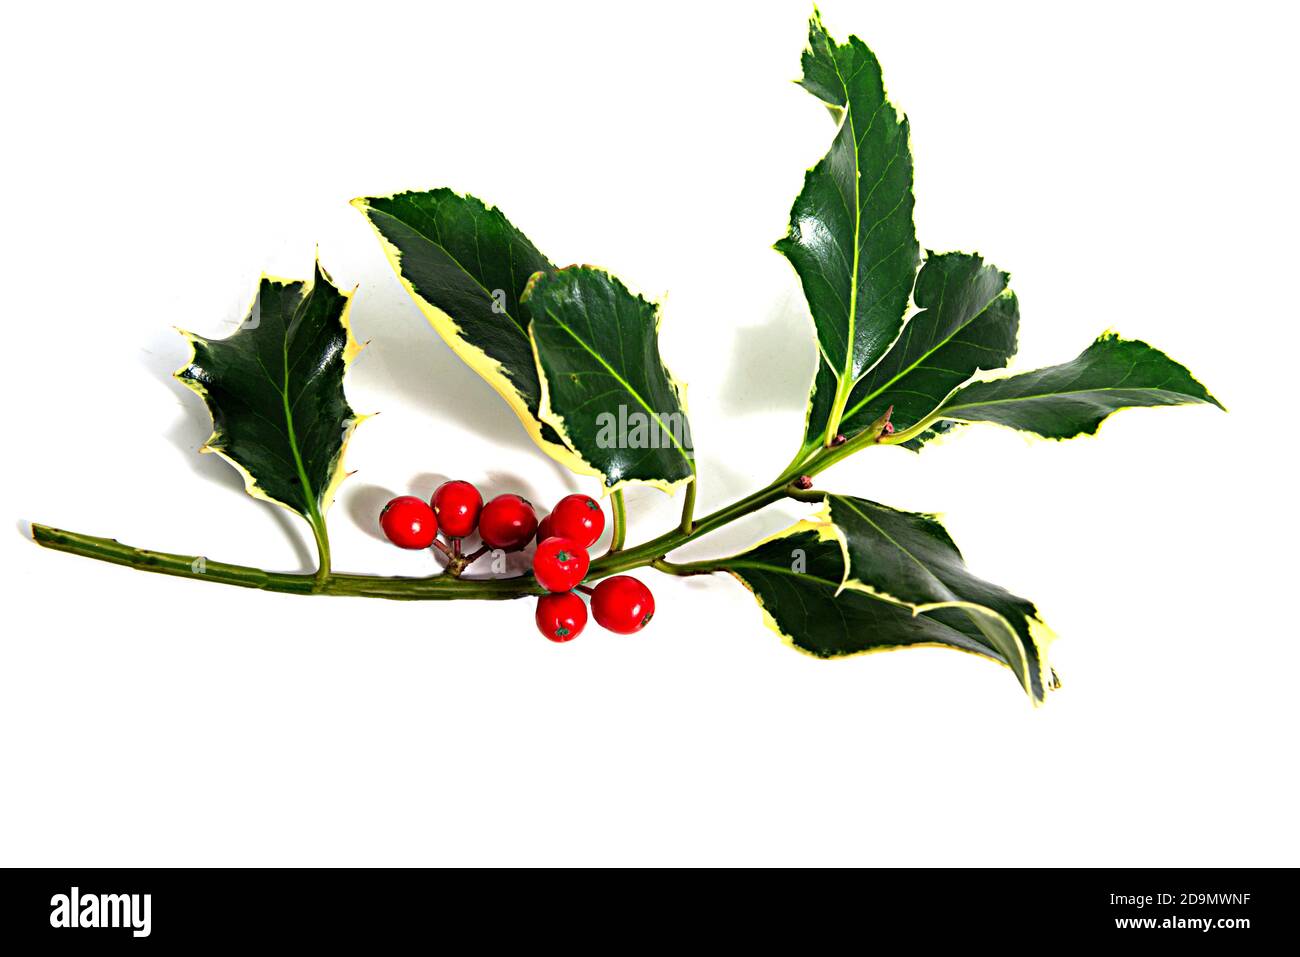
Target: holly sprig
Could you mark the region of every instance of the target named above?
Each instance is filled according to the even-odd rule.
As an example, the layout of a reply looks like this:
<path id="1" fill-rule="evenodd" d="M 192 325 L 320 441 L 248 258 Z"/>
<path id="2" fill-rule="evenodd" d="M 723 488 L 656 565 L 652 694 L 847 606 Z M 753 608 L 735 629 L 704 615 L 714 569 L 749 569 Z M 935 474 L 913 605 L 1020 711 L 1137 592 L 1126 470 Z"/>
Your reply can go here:
<path id="1" fill-rule="evenodd" d="M 1046 657 L 1052 636 L 1032 603 L 972 574 L 938 519 L 815 487 L 818 474 L 868 447 L 899 446 L 915 451 L 956 428 L 985 421 L 1056 440 L 1094 433 L 1109 414 L 1127 407 L 1220 403 L 1181 365 L 1146 343 L 1105 332 L 1074 359 L 1053 367 L 1005 375 L 1017 347 L 1021 311 L 1008 274 L 973 253 L 923 251 L 915 236 L 909 125 L 885 94 L 879 60 L 857 37 L 837 43 L 814 14 L 802 60 L 802 85 L 828 108 L 835 124 L 828 153 L 807 174 L 777 249 L 793 266 L 807 299 L 819 356 L 801 442 L 788 467 L 760 489 L 705 516 L 695 516 L 697 473 L 683 391 L 659 356 L 659 309 L 604 270 L 582 264 L 559 268 L 496 208 L 446 188 L 353 200 L 372 226 L 401 283 L 445 342 L 501 395 L 541 450 L 577 473 L 597 479 L 610 498 L 610 548 L 574 574 L 585 582 L 603 582 L 644 567 L 673 576 L 728 573 L 754 593 L 769 627 L 798 649 L 826 659 L 915 645 L 944 645 L 1006 665 L 1036 704 L 1058 683 Z M 352 294 L 339 291 L 319 264 L 310 282 L 264 277 L 249 315 L 233 335 L 217 342 L 188 334 L 194 355 L 176 375 L 208 403 L 214 429 L 202 450 L 222 456 L 243 475 L 249 495 L 286 507 L 308 522 L 317 546 L 318 568 L 303 575 L 125 546 L 114 540 L 34 524 L 33 537 L 42 546 L 151 572 L 290 594 L 343 595 L 404 600 L 552 598 L 535 573 L 481 580 L 461 575 L 484 551 L 462 553 L 459 537 L 425 543 L 446 553 L 444 573 L 414 579 L 348 574 L 333 570 L 325 516 L 343 477 L 347 441 L 362 418 L 347 405 L 343 378 L 360 351 L 347 322 Z M 816 506 L 809 518 L 737 555 L 687 563 L 672 561 L 677 550 L 782 499 Z M 683 495 L 681 522 L 656 537 L 629 547 L 623 489 L 635 483 Z M 591 586 L 559 578 L 567 597 Z M 574 630 L 562 622 L 551 637 L 568 639 Z"/>

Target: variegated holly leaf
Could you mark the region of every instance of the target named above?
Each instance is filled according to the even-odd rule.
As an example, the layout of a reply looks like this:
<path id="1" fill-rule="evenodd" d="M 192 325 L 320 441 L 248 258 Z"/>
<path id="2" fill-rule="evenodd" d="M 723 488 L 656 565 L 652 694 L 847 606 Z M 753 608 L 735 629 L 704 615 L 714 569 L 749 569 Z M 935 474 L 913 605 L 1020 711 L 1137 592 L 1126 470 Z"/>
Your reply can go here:
<path id="1" fill-rule="evenodd" d="M 1224 408 L 1188 370 L 1161 351 L 1141 341 L 1120 339 L 1115 333 L 1106 333 L 1071 362 L 999 379 L 973 382 L 952 394 L 921 424 L 931 426 L 945 423 L 991 422 L 1054 439 L 1063 439 L 1094 433 L 1107 417 L 1121 408 L 1198 404 L 1209 404 Z M 906 441 L 910 435 L 902 431 L 889 441 Z"/>
<path id="2" fill-rule="evenodd" d="M 1036 702 L 1041 702 L 1054 681 L 1046 660 L 1046 649 L 1053 636 L 1038 616 L 1034 604 L 972 574 L 942 524 L 934 516 L 900 511 L 863 499 L 847 496 L 827 495 L 830 519 L 841 530 L 848 554 L 849 565 L 847 587 L 855 587 L 906 604 L 919 613 L 927 613 L 960 627 L 972 624 L 1015 673 L 1020 683 Z"/>
<path id="3" fill-rule="evenodd" d="M 962 609 L 946 606 L 922 607 L 866 587 L 852 576 L 847 556 L 851 554 L 844 531 L 825 519 L 802 522 L 742 554 L 710 564 L 710 570 L 728 571 L 754 594 L 769 626 L 793 647 L 821 658 L 835 658 L 908 647 L 944 646 L 986 657 L 1022 674 L 1024 669 L 1018 653 L 1008 654 Z M 1036 702 L 1042 695 L 1030 692 Z"/>
<path id="4" fill-rule="evenodd" d="M 580 461 L 539 415 L 541 391 L 527 329 L 528 321 L 518 302 L 529 276 L 555 267 L 496 207 L 443 188 L 424 192 L 405 192 L 391 196 L 354 199 L 352 204 L 365 215 L 377 233 L 390 264 L 428 321 L 455 353 L 489 383 L 514 410 L 526 430 L 543 451 L 569 467 L 582 470 Z"/>
<path id="5" fill-rule="evenodd" d="M 821 357 L 834 382 L 827 417 L 829 431 L 838 431 L 841 413 L 855 384 L 880 358 L 899 334 L 915 276 L 919 253 L 913 220 L 912 167 L 907 119 L 900 118 L 884 91 L 880 66 L 874 54 L 855 36 L 842 45 L 830 38 L 816 14 L 810 23 L 809 44 L 803 55 L 803 86 L 829 106 L 840 124 L 828 155 L 806 174 L 804 186 L 792 209 L 788 234 L 775 247 L 790 260 L 799 275 L 816 328 Z"/>
<path id="6" fill-rule="evenodd" d="M 913 299 L 919 310 L 909 319 L 897 341 L 875 367 L 857 382 L 850 394 L 839 429 L 846 437 L 861 432 L 891 408 L 893 427 L 904 431 L 929 416 L 952 392 L 979 371 L 1003 368 L 1016 351 L 1019 323 L 1018 301 L 1008 286 L 1009 276 L 976 255 L 959 253 L 929 254 L 918 274 Z M 805 459 L 825 443 L 836 379 L 822 360 L 810 401 L 801 457 Z"/>
<path id="7" fill-rule="evenodd" d="M 312 283 L 263 277 L 250 312 L 234 334 L 219 341 L 184 332 L 194 351 L 190 360 L 175 376 L 204 399 L 213 420 L 213 431 L 201 450 L 226 458 L 243 476 L 248 494 L 284 506 L 309 521 L 320 545 L 325 538 L 324 517 L 345 474 L 343 463 L 347 442 L 360 419 L 347 403 L 343 383 L 345 370 L 361 349 L 351 334 L 348 318 L 351 294 L 340 292 L 317 263 Z M 327 546 L 321 557 L 328 560 Z"/>
<path id="8" fill-rule="evenodd" d="M 541 387 L 540 416 L 581 459 L 584 471 L 599 476 L 610 491 L 629 483 L 649 484 L 667 490 L 694 477 L 694 462 L 683 388 L 671 377 L 658 352 L 658 307 L 630 291 L 618 279 L 595 267 L 574 267 L 533 276 L 522 298 L 529 317 Z"/>

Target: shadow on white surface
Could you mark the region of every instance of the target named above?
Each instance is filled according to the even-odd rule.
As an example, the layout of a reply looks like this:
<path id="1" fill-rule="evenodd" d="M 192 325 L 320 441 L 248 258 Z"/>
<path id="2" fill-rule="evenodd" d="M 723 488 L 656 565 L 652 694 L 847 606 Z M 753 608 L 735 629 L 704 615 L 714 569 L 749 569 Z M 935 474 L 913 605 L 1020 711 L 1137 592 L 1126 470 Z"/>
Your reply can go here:
<path id="1" fill-rule="evenodd" d="M 350 372 L 350 381 L 356 383 L 360 391 L 373 392 L 382 404 L 386 397 L 410 408 L 431 413 L 436 422 L 455 422 L 459 427 L 476 434 L 491 435 L 499 445 L 528 449 L 534 446 L 508 404 L 440 339 L 390 275 L 365 275 L 354 303 L 352 317 L 353 330 L 368 344 Z"/>
<path id="2" fill-rule="evenodd" d="M 397 494 L 408 494 L 417 496 L 426 500 L 431 499 L 434 492 L 442 484 L 454 477 L 441 473 L 425 472 L 415 475 L 406 491 Z"/>
<path id="3" fill-rule="evenodd" d="M 387 541 L 379 525 L 379 515 L 385 504 L 399 494 L 386 487 L 370 484 L 359 483 L 349 488 L 345 487 L 342 494 L 344 510 L 351 521 L 368 536 L 378 541 Z"/>
<path id="4" fill-rule="evenodd" d="M 539 518 L 549 510 L 549 506 L 544 502 L 535 485 L 516 474 L 499 470 L 489 470 L 481 481 L 475 483 L 481 493 L 485 503 L 498 495 L 507 494 L 519 495 L 534 505 Z M 546 456 L 547 461 L 554 462 Z"/>
<path id="5" fill-rule="evenodd" d="M 174 379 L 173 374 L 186 359 L 185 341 L 171 330 L 164 330 L 151 337 L 150 348 L 142 349 L 142 364 L 176 400 L 182 414 L 164 435 L 168 443 L 177 449 L 190 469 L 197 475 L 241 496 L 245 494 L 243 479 L 235 469 L 217 455 L 200 453 L 200 449 L 212 431 L 212 420 L 201 399 Z M 304 537 L 298 522 L 282 507 L 250 498 L 252 502 L 270 518 L 293 547 L 296 565 L 288 571 L 306 573 L 316 569 L 316 560 Z"/>
<path id="6" fill-rule="evenodd" d="M 804 409 L 815 370 L 814 346 L 815 334 L 800 295 L 789 293 L 774 305 L 763 323 L 738 327 L 735 333 L 730 362 L 720 393 L 720 405 L 728 416 L 748 416 L 773 410 Z"/>

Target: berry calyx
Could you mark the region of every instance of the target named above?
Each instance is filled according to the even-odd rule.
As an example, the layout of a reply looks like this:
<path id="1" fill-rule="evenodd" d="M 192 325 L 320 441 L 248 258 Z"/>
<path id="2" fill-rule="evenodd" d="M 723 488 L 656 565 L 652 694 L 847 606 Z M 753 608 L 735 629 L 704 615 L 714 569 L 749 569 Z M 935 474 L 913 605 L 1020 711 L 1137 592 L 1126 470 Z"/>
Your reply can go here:
<path id="1" fill-rule="evenodd" d="M 478 525 L 479 517 L 483 505 L 482 498 L 475 486 L 464 480 L 451 480 L 441 484 L 434 492 L 430 502 L 443 534 L 450 538 L 462 538 L 472 533 Z"/>
<path id="2" fill-rule="evenodd" d="M 539 598 L 535 614 L 535 621 L 540 632 L 549 639 L 556 642 L 566 642 L 578 636 L 584 628 L 588 619 L 587 609 L 581 598 L 572 592 L 546 594 Z"/>
<path id="3" fill-rule="evenodd" d="M 597 622 L 606 629 L 621 634 L 630 634 L 639 631 L 651 620 L 655 609 L 653 596 L 646 586 L 633 577 L 620 575 L 605 579 L 596 585 L 591 598 L 591 611 Z"/>
<path id="4" fill-rule="evenodd" d="M 410 549 L 423 549 L 432 546 L 437 534 L 438 524 L 432 508 L 420 498 L 408 495 L 396 497 L 386 504 L 380 514 L 379 521 L 382 531 L 389 540 L 400 547 Z"/>
<path id="5" fill-rule="evenodd" d="M 551 534 L 570 539 L 585 548 L 590 548 L 599 538 L 605 527 L 605 517 L 600 505 L 588 495 L 574 494 L 565 497 L 558 502 L 548 518 L 551 524 Z"/>
<path id="6" fill-rule="evenodd" d="M 521 549 L 531 540 L 537 528 L 537 519 L 531 503 L 516 494 L 502 494 L 484 505 L 479 516 L 479 533 L 484 543 L 491 548 L 512 551 Z"/>
<path id="7" fill-rule="evenodd" d="M 586 576 L 590 562 L 587 550 L 570 539 L 559 537 L 549 537 L 539 544 L 533 558 L 533 573 L 539 584 L 550 592 L 570 592 Z"/>

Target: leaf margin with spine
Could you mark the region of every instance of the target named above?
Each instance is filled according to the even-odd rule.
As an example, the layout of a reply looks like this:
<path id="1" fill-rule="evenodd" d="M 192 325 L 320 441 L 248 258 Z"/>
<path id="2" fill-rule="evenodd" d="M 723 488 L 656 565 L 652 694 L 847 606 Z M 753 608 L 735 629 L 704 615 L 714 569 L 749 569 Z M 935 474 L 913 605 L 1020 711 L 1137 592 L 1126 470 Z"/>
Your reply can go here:
<path id="1" fill-rule="evenodd" d="M 205 384 L 196 377 L 185 373 L 201 367 L 198 363 L 200 347 L 228 341 L 241 332 L 241 327 L 222 339 L 212 339 L 178 327 L 177 331 L 187 342 L 190 351 L 183 364 L 172 373 L 172 377 L 188 390 L 199 396 L 212 421 L 212 429 L 197 451 L 203 454 L 213 454 L 234 468 L 244 482 L 244 492 L 253 498 L 285 509 L 309 522 L 319 537 L 324 535 L 324 519 L 348 473 L 344 465 L 348 448 L 358 426 L 373 415 L 356 412 L 343 394 L 343 402 L 350 415 L 345 421 L 338 450 L 333 457 L 330 478 L 317 495 L 316 515 L 321 525 L 307 511 L 270 493 L 253 471 L 221 443 L 225 437 L 218 421 L 218 407 Z M 317 257 L 312 280 L 293 279 L 267 273 L 259 275 L 257 289 L 241 324 L 260 310 L 266 287 L 271 286 L 284 290 L 297 289 L 298 309 L 322 284 L 344 301 L 337 320 L 344 334 L 339 381 L 341 391 L 348 369 L 366 346 L 356 340 L 351 325 L 351 312 L 357 288 L 346 291 L 335 285 Z"/>
<path id="2" fill-rule="evenodd" d="M 580 450 L 581 443 L 574 439 L 565 416 L 555 408 L 552 398 L 552 388 L 537 333 L 538 307 L 535 296 L 540 285 L 544 294 L 550 285 L 578 280 L 589 275 L 610 283 L 617 294 L 620 290 L 639 311 L 648 310 L 653 326 L 649 334 L 653 342 L 659 372 L 664 376 L 666 390 L 671 393 L 689 427 L 689 415 L 686 384 L 675 377 L 659 353 L 658 338 L 664 316 L 660 303 L 649 300 L 629 289 L 624 282 L 608 270 L 589 265 L 575 265 L 549 273 L 535 273 L 529 280 L 520 300 L 530 316 L 529 333 L 541 389 L 539 416 L 562 438 L 582 464 L 582 473 L 601 479 L 602 495 L 611 495 L 632 485 L 646 485 L 673 496 L 679 488 L 696 481 L 696 468 L 693 452 L 685 449 L 674 435 L 673 442 L 686 464 L 688 473 L 676 479 L 621 477 L 611 484 L 605 469 Z M 606 363 L 606 367 L 647 410 L 664 430 L 671 434 L 659 418 L 665 411 L 654 409 L 636 393 L 631 384 Z M 582 342 L 574 331 L 567 330 L 575 341 Z M 590 344 L 584 344 L 589 352 L 596 355 Z"/>
<path id="3" fill-rule="evenodd" d="M 528 436 L 546 455 L 577 474 L 592 475 L 575 451 L 558 436 L 553 439 L 547 435 L 548 426 L 530 406 L 527 398 L 505 372 L 505 364 L 462 333 L 458 319 L 420 293 L 402 268 L 403 253 L 376 221 L 374 214 L 393 216 L 372 206 L 372 202 L 443 192 L 462 202 L 479 204 L 486 215 L 496 215 L 523 240 L 537 250 L 527 237 L 499 208 L 469 193 L 459 193 L 446 186 L 428 190 L 405 190 L 383 196 L 356 197 L 350 202 L 366 219 L 379 240 L 385 258 L 399 282 L 425 319 L 452 352 L 494 390 L 515 414 Z M 468 271 L 449 253 L 446 257 L 469 275 Z M 538 255 L 553 269 L 550 260 L 538 251 Z M 527 334 L 521 332 L 521 337 L 531 350 Z M 432 245 L 442 245 L 426 236 L 421 236 Z M 516 298 L 523 289 L 510 291 Z M 479 284 L 490 297 L 492 292 Z"/>

